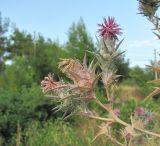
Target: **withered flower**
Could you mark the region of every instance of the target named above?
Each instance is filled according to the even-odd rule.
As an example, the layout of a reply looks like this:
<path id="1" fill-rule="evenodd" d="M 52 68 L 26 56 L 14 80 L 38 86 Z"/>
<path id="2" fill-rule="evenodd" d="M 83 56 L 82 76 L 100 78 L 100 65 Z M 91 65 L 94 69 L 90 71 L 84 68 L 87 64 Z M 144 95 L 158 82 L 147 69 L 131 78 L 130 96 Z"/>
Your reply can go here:
<path id="1" fill-rule="evenodd" d="M 49 73 L 47 77 L 44 77 L 44 81 L 43 79 L 41 82 L 42 91 L 45 93 L 50 91 L 56 89 L 64 87 L 66 87 L 66 85 L 65 85 L 60 82 L 58 82 L 53 79 L 53 75 Z"/>
<path id="2" fill-rule="evenodd" d="M 57 87 L 58 86 L 58 82 L 57 82 L 54 80 L 52 75 L 50 74 L 48 74 L 48 76 L 43 78 L 45 79 L 41 81 L 41 84 L 43 92 L 45 93 Z"/>
<path id="3" fill-rule="evenodd" d="M 132 126 L 129 126 L 125 127 L 126 128 L 122 131 L 122 135 L 127 141 L 134 137 L 138 135 Z"/>
<path id="4" fill-rule="evenodd" d="M 88 68 L 85 62 L 83 65 L 77 60 L 71 59 L 64 59 L 60 62 L 59 63 L 59 67 L 62 71 L 64 73 L 74 82 L 73 90 L 71 90 L 75 93 L 80 94 L 81 99 L 86 100 L 95 98 L 94 97 L 93 87 L 96 79 L 95 71 L 95 67 L 92 63 Z"/>

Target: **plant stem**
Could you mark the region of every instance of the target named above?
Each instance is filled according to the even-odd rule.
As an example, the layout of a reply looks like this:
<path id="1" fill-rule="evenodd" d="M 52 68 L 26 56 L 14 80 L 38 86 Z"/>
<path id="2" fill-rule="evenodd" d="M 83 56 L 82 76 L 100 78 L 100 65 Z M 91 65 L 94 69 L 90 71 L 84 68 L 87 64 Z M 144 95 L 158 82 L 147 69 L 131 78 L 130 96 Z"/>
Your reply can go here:
<path id="1" fill-rule="evenodd" d="M 111 114 L 113 118 L 116 122 L 121 124 L 122 125 L 127 126 L 131 125 L 123 121 L 116 116 L 113 111 L 104 105 L 97 99 L 96 98 L 96 103 L 106 110 Z"/>
<path id="2" fill-rule="evenodd" d="M 155 136 L 160 138 L 160 134 L 148 131 L 149 130 L 140 129 L 142 128 L 132 127 L 135 129 L 139 131 L 150 135 Z"/>
<path id="3" fill-rule="evenodd" d="M 93 116 L 93 115 L 86 115 L 87 117 L 93 118 L 93 119 L 101 120 L 101 121 L 106 121 L 106 122 L 115 122 L 115 120 L 114 119 L 109 119 L 109 118 L 102 118 L 102 117 Z M 85 115 L 85 114 L 84 114 Z"/>
<path id="4" fill-rule="evenodd" d="M 114 120 L 114 122 L 116 122 L 124 126 L 130 126 L 134 128 L 134 129 L 147 134 L 158 137 L 160 138 L 160 134 L 148 131 L 149 130 L 145 130 L 137 127 L 133 127 L 132 125 L 125 122 L 120 119 L 115 115 L 113 111 L 104 105 L 97 99 L 96 98 L 96 103 L 109 112 Z"/>
<path id="5" fill-rule="evenodd" d="M 112 142 L 117 144 L 121 146 L 124 146 L 124 144 L 123 144 L 114 138 L 110 136 L 107 137 L 112 141 Z"/>

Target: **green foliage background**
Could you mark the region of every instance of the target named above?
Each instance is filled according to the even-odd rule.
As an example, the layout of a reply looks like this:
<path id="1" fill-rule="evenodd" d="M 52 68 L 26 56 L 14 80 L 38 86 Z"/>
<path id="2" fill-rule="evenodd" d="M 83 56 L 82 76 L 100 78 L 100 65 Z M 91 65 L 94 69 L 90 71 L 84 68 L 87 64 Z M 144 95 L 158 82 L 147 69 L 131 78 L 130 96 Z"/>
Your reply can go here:
<path id="1" fill-rule="evenodd" d="M 58 70 L 57 65 L 59 58 L 70 58 L 68 57 L 76 58 L 82 61 L 84 55 L 86 50 L 95 51 L 96 49 L 94 42 L 88 32 L 82 19 L 77 23 L 73 23 L 68 32 L 68 40 L 64 45 L 52 40 L 44 38 L 41 34 L 32 34 L 22 31 L 15 27 L 11 27 L 9 19 L 2 18 L 0 14 L 0 146 L 51 146 L 53 145 L 66 146 L 103 145 L 111 145 L 111 143 L 105 139 L 100 139 L 96 142 L 92 142 L 93 137 L 95 136 L 96 128 L 95 123 L 89 120 L 84 121 L 76 117 L 71 118 L 65 122 L 59 119 L 63 113 L 61 112 L 54 114 L 52 110 L 55 107 L 56 103 L 50 99 L 43 96 L 40 85 L 41 80 L 49 73 L 54 73 L 57 80 L 64 75 Z M 153 73 L 138 67 L 134 68 L 129 68 L 129 62 L 122 58 L 116 63 L 118 69 L 118 73 L 125 77 L 126 81 L 121 80 L 120 84 L 125 85 L 138 85 L 143 98 L 146 94 L 146 88 L 148 93 L 151 87 L 152 86 L 145 86 L 147 81 L 153 78 Z M 140 103 L 128 102 L 126 106 L 122 106 L 123 119 L 127 119 L 128 114 L 128 110 L 132 111 Z M 97 90 L 98 97 L 103 98 L 103 91 L 101 91 L 101 83 L 99 83 L 99 87 Z M 153 111 L 158 109 L 157 103 L 149 103 Z M 99 112 L 99 108 L 92 104 L 90 108 L 96 108 Z M 89 61 L 93 58 L 89 53 L 88 57 Z M 13 29 L 8 36 L 8 29 Z M 82 128 L 76 128 L 80 126 Z"/>

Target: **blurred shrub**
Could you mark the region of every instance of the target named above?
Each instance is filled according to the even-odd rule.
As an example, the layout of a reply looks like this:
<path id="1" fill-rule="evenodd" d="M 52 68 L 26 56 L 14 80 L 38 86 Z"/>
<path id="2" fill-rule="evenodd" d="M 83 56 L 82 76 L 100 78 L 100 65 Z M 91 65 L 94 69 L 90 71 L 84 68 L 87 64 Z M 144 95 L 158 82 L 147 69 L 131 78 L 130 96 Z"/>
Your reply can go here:
<path id="1" fill-rule="evenodd" d="M 54 118 L 52 110 L 53 106 L 54 108 L 54 103 L 49 100 L 49 101 L 46 100 L 41 92 L 40 87 L 36 85 L 32 85 L 32 87 L 30 88 L 21 87 L 21 91 L 17 92 L 12 91 L 8 92 L 7 90 L 1 89 L 0 90 L 0 118 L 0 137 L 4 138 L 6 144 L 7 146 L 7 141 L 9 144 L 10 139 L 12 136 L 16 131 L 16 127 L 18 122 L 20 123 L 22 130 L 25 128 L 26 128 L 27 124 L 31 122 L 32 120 L 43 121 L 52 118 Z"/>
<path id="2" fill-rule="evenodd" d="M 23 136 L 25 137 L 25 141 L 22 141 L 28 146 L 90 146 L 105 145 L 109 144 L 111 146 L 113 145 L 108 141 L 107 143 L 107 140 L 102 138 L 97 140 L 97 141 L 92 142 L 95 132 L 95 121 L 91 120 L 80 120 L 81 124 L 75 124 L 71 126 L 69 123 L 64 122 L 60 120 L 58 120 L 54 122 L 52 121 L 45 122 L 40 124 L 41 123 L 33 121 L 35 122 L 30 123 L 29 127 L 24 131 Z"/>
<path id="3" fill-rule="evenodd" d="M 130 68 L 129 77 L 126 81 L 125 79 L 122 84 L 121 83 L 122 87 L 124 86 L 135 87 L 137 91 L 138 92 L 133 94 L 143 97 L 141 98 L 143 98 L 147 96 L 153 89 L 153 86 L 147 82 L 154 79 L 154 73 L 150 70 L 146 68 L 141 68 L 138 66 L 134 66 L 136 67 Z"/>

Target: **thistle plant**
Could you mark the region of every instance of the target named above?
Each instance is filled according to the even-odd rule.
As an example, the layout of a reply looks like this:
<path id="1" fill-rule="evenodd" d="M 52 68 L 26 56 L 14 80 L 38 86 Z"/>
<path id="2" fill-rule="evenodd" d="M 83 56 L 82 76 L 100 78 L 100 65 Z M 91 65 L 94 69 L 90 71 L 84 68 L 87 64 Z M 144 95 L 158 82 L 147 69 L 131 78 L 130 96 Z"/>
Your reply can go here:
<path id="1" fill-rule="evenodd" d="M 160 134 L 155 133 L 147 130 L 147 127 L 153 119 L 153 114 L 148 111 L 142 107 L 136 109 L 134 113 L 130 117 L 130 121 L 129 123 L 125 121 L 121 120 L 120 115 L 121 114 L 119 109 L 115 107 L 116 91 L 117 87 L 118 87 L 117 83 L 118 79 L 121 75 L 116 74 L 117 70 L 115 65 L 115 61 L 119 59 L 124 52 L 119 51 L 119 48 L 123 40 L 119 41 L 118 36 L 122 34 L 122 30 L 116 22 L 113 17 L 107 17 L 109 18 L 104 18 L 104 22 L 102 24 L 98 24 L 99 28 L 98 32 L 99 36 L 97 39 L 97 52 L 89 52 L 94 56 L 94 60 L 88 63 L 86 54 L 84 55 L 84 59 L 82 63 L 76 59 L 61 59 L 58 65 L 59 69 L 72 81 L 70 83 L 66 83 L 61 79 L 58 81 L 55 80 L 53 75 L 49 74 L 41 83 L 43 91 L 48 97 L 52 97 L 54 99 L 59 103 L 57 107 L 53 108 L 55 112 L 62 110 L 64 111 L 64 116 L 67 117 L 73 114 L 79 113 L 82 117 L 86 117 L 94 119 L 99 121 L 99 131 L 93 139 L 93 141 L 100 137 L 101 135 L 105 135 L 114 145 L 126 146 L 131 145 L 140 137 L 156 137 L 160 138 Z M 98 86 L 97 81 L 102 81 L 105 90 L 104 101 L 103 103 L 98 96 L 96 96 L 96 87 Z M 91 102 L 95 102 L 97 106 L 98 106 L 105 110 L 106 112 L 105 116 L 101 116 L 97 113 L 92 110 L 90 110 L 88 104 Z M 113 128 L 115 124 L 119 124 L 121 128 L 117 131 L 119 138 L 116 137 Z"/>
<path id="2" fill-rule="evenodd" d="M 160 5 L 160 1 L 158 0 L 138 0 L 139 2 L 139 8 L 140 14 L 143 14 L 154 26 L 153 32 L 158 38 L 159 40 L 160 38 L 160 19 L 157 13 L 158 9 Z M 156 75 L 155 80 L 150 81 L 149 83 L 158 84 L 160 83 L 160 78 L 159 80 L 158 75 L 160 72 L 160 61 L 157 61 L 156 63 L 155 61 L 153 65 L 146 65 L 154 71 Z M 158 87 L 156 87 L 154 91 L 149 94 L 145 100 L 149 99 L 149 98 L 154 96 L 160 93 L 160 88 Z"/>
<path id="3" fill-rule="evenodd" d="M 152 24 L 153 22 L 154 28 L 153 30 L 155 30 L 154 34 L 159 38 L 160 38 L 160 34 L 159 36 L 160 31 L 159 18 L 157 13 L 155 12 L 157 12 L 160 5 L 160 1 L 158 0 L 138 0 L 139 2 L 139 9 L 140 13 L 138 14 L 141 14 L 147 18 Z"/>

